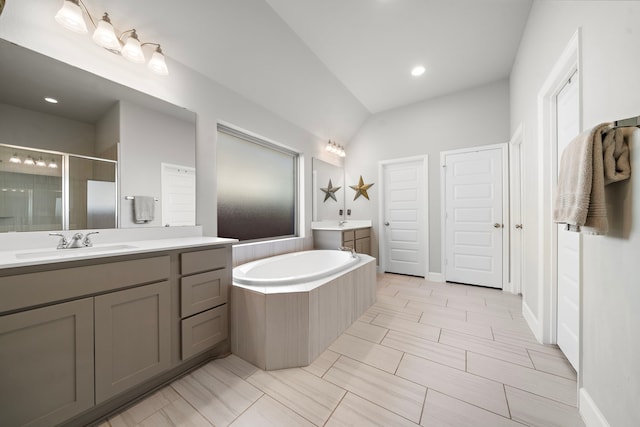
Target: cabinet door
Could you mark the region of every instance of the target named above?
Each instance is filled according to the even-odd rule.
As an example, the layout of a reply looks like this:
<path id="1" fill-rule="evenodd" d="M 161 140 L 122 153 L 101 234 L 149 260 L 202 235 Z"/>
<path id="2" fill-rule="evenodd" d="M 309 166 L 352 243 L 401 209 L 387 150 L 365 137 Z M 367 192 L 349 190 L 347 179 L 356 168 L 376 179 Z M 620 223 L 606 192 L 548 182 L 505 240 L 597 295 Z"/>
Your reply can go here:
<path id="1" fill-rule="evenodd" d="M 0 317 L 0 423 L 4 426 L 50 426 L 55 425 L 87 409 L 94 406 L 93 383 L 93 300 L 89 298 Z"/>
<path id="2" fill-rule="evenodd" d="M 181 317 L 184 318 L 204 311 L 227 302 L 228 289 L 229 285 L 229 269 L 221 269 L 186 277 L 181 278 Z"/>
<path id="3" fill-rule="evenodd" d="M 170 287 L 168 281 L 158 283 L 111 293 L 95 297 L 95 387 L 96 403 L 99 403 L 170 368 Z"/>
<path id="4" fill-rule="evenodd" d="M 210 348 L 228 337 L 228 320 L 227 307 L 226 304 L 201 313 L 188 318 L 181 321 L 182 339 L 182 358 L 183 360 Z"/>
<path id="5" fill-rule="evenodd" d="M 364 237 L 366 238 L 357 239 L 355 242 L 355 251 L 358 253 L 370 255 L 371 253 L 371 248 L 370 237 Z"/>

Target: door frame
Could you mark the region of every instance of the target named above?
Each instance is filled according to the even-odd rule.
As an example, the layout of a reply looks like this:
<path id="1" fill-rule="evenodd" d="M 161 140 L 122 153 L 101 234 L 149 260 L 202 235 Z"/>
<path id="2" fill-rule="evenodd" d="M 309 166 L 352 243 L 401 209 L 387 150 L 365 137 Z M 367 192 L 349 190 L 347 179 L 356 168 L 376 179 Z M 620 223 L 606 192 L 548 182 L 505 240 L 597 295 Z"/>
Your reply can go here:
<path id="1" fill-rule="evenodd" d="M 510 252 L 509 245 L 511 230 L 511 223 L 509 213 L 509 147 L 508 143 L 501 143 L 489 145 L 470 147 L 461 149 L 449 150 L 440 152 L 440 208 L 441 236 L 441 270 L 443 279 L 446 283 L 446 270 L 445 266 L 446 244 L 446 223 L 445 219 L 446 209 L 446 176 L 445 172 L 446 160 L 446 156 L 474 152 L 497 149 L 501 149 L 502 169 L 502 203 L 503 233 L 502 244 L 503 246 L 502 291 L 508 291 L 509 277 L 510 270 L 509 265 Z"/>
<path id="2" fill-rule="evenodd" d="M 523 314 L 538 341 L 547 344 L 556 344 L 557 338 L 557 228 L 552 219 L 558 160 L 557 143 L 556 98 L 569 78 L 577 71 L 577 77 L 579 104 L 579 129 L 583 131 L 581 52 L 581 31 L 579 27 L 557 61 L 538 93 L 538 246 L 538 313 L 534 313 L 523 299 Z M 582 367 L 582 292 L 580 296 L 579 341 L 579 366 Z M 545 170 L 546 165 L 551 165 L 551 170 Z"/>
<path id="3" fill-rule="evenodd" d="M 522 282 L 523 278 L 524 256 L 524 231 L 523 226 L 524 220 L 523 179 L 524 160 L 523 155 L 524 127 L 523 123 L 520 123 L 513 134 L 509 142 L 509 152 L 510 160 L 509 165 L 510 195 L 510 213 L 509 218 L 511 222 L 511 226 L 510 245 L 509 249 L 510 255 L 510 278 L 508 286 L 508 291 L 514 294 L 521 294 L 523 290 Z M 517 230 L 518 225 L 521 227 Z"/>
<path id="4" fill-rule="evenodd" d="M 428 155 L 416 156 L 378 161 L 378 181 L 380 184 L 378 188 L 378 195 L 380 202 L 378 208 L 378 229 L 380 234 L 379 245 L 379 272 L 386 272 L 386 244 L 384 219 L 386 207 L 384 172 L 386 166 L 404 163 L 414 163 L 422 161 L 424 181 L 422 192 L 425 214 L 425 224 L 423 237 L 425 244 L 425 252 L 424 256 L 425 270 L 425 280 L 431 275 L 429 265 L 429 223 L 429 197 L 428 164 Z"/>

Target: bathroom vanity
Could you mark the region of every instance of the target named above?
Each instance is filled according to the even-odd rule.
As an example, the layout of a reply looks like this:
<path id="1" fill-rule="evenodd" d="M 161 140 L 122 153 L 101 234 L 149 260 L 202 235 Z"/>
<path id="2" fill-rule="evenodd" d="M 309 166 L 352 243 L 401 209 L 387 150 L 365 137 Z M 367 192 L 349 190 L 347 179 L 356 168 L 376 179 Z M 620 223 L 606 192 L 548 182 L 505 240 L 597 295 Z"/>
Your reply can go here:
<path id="1" fill-rule="evenodd" d="M 212 358 L 229 352 L 227 303 L 231 274 L 231 239 L 189 237 L 143 241 L 95 248 L 36 251 L 24 250 L 0 252 L 0 410 L 3 426 L 85 425 L 99 419 L 192 368 Z"/>
<path id="2" fill-rule="evenodd" d="M 315 249 L 337 249 L 340 247 L 348 247 L 354 249 L 358 253 L 371 255 L 371 221 L 365 220 L 355 220 L 342 223 L 338 221 L 326 221 L 312 222 L 312 226 Z"/>

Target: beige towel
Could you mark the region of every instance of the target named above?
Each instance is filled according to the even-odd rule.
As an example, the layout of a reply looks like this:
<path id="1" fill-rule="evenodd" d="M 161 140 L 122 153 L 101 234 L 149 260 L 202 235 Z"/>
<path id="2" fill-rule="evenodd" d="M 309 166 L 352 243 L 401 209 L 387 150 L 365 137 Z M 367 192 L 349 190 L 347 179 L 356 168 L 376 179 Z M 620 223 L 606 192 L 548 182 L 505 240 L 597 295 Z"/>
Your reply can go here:
<path id="1" fill-rule="evenodd" d="M 565 148 L 561 158 L 554 210 L 554 222 L 568 224 L 570 230 L 581 231 L 592 234 L 607 234 L 608 224 L 604 188 L 607 184 L 630 178 L 629 149 L 626 128 L 612 129 L 612 123 L 603 123 L 586 132 L 579 135 Z"/>

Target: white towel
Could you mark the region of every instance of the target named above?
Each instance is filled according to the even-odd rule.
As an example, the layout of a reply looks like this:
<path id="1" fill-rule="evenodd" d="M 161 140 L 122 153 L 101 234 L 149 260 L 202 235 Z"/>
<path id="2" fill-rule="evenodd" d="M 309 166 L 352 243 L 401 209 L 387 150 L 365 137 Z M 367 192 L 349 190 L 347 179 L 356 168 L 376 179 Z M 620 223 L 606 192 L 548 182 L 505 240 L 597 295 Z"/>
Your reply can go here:
<path id="1" fill-rule="evenodd" d="M 146 196 L 134 196 L 134 201 L 133 205 L 134 213 L 134 219 L 135 223 L 140 224 L 149 222 L 154 219 L 154 215 L 155 201 L 154 197 Z"/>
<path id="2" fill-rule="evenodd" d="M 620 128 L 612 129 L 611 123 L 603 123 L 586 132 L 579 135 L 567 146 L 563 152 L 560 164 L 557 190 L 553 215 L 555 223 L 567 223 L 571 231 L 580 231 L 591 234 L 606 234 L 608 230 L 608 223 L 604 187 L 610 183 L 626 179 L 630 177 L 629 148 L 627 138 L 628 128 Z"/>

